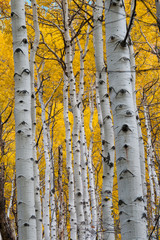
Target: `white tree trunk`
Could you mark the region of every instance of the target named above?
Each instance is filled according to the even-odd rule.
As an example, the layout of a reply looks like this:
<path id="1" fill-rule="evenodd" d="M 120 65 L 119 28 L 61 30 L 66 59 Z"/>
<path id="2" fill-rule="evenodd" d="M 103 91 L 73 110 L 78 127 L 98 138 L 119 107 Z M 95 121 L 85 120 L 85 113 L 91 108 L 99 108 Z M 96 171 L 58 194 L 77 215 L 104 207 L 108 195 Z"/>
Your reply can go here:
<path id="1" fill-rule="evenodd" d="M 71 240 L 77 239 L 77 219 L 75 205 L 75 198 L 74 193 L 75 195 L 74 186 L 74 180 L 72 162 L 72 157 L 71 140 L 71 136 L 70 123 L 68 115 L 68 82 L 67 78 L 64 73 L 64 80 L 63 97 L 64 115 L 65 126 L 66 140 L 66 155 L 67 169 L 69 180 L 68 189 L 69 187 L 69 203 L 70 221 L 70 236 Z"/>
<path id="2" fill-rule="evenodd" d="M 11 10 L 13 41 L 13 48 L 14 58 L 15 72 L 14 76 L 15 80 L 15 114 L 16 136 L 16 170 L 17 192 L 18 223 L 18 236 L 19 240 L 23 239 L 26 240 L 33 240 L 37 239 L 36 232 L 35 200 L 34 197 L 34 181 L 33 164 L 32 141 L 32 131 L 31 108 L 31 95 L 30 74 L 30 70 L 28 56 L 28 46 L 26 26 L 25 17 L 25 8 L 23 0 L 11 0 Z"/>
<path id="3" fill-rule="evenodd" d="M 97 0 L 94 10 L 94 29 L 93 33 L 94 39 L 95 57 L 96 67 L 96 81 L 97 79 L 99 93 L 101 110 L 103 121 L 104 135 L 102 135 L 103 139 L 102 140 L 103 149 L 102 153 L 103 159 L 103 176 L 102 199 L 102 207 L 103 221 L 104 235 L 104 239 L 115 240 L 114 231 L 114 223 L 113 218 L 111 213 L 112 201 L 113 180 L 114 160 L 114 154 L 115 150 L 114 143 L 114 137 L 112 121 L 110 109 L 109 97 L 107 89 L 107 80 L 106 69 L 104 64 L 103 47 L 102 22 L 103 6 L 103 0 Z"/>
<path id="4" fill-rule="evenodd" d="M 154 149 L 152 143 L 151 129 L 151 125 L 149 112 L 148 105 L 147 107 L 145 101 L 144 104 L 144 112 L 145 122 L 147 133 L 147 157 L 148 171 L 150 187 L 151 200 L 152 214 L 152 225 L 154 225 L 156 218 L 155 220 L 156 208 L 156 201 L 158 206 L 159 205 L 160 189 L 159 183 L 158 182 L 158 178 L 156 172 L 154 159 L 155 159 Z M 157 200 L 156 198 L 157 195 Z"/>
<path id="5" fill-rule="evenodd" d="M 73 73 L 72 61 L 71 42 L 69 31 L 68 20 L 68 4 L 67 0 L 63 0 L 64 23 L 64 35 L 66 46 L 65 63 L 66 61 L 66 75 L 67 75 L 70 82 L 70 102 L 71 102 L 74 121 L 72 134 L 73 144 L 74 167 L 75 191 L 75 199 L 77 216 L 78 238 L 80 240 L 84 240 L 85 238 L 85 223 L 83 207 L 83 196 L 82 177 L 81 172 L 80 155 L 80 151 L 79 130 L 79 125 L 80 127 L 79 120 L 80 116 L 79 111 L 79 107 L 76 95 L 75 82 L 74 74 Z"/>
<path id="6" fill-rule="evenodd" d="M 87 155 L 87 151 L 85 135 L 84 124 L 83 105 L 82 99 L 83 101 L 84 87 L 84 62 L 87 50 L 89 38 L 89 27 L 88 27 L 86 35 L 86 42 L 85 46 L 84 53 L 79 40 L 77 36 L 77 43 L 79 47 L 80 53 L 80 78 L 79 87 L 78 102 L 80 114 L 79 122 L 80 126 L 80 145 L 81 165 L 82 174 L 83 194 L 83 200 L 84 208 L 85 222 L 86 234 L 85 238 L 86 240 L 91 238 L 91 219 L 90 202 L 88 184 L 88 177 L 87 158 L 86 160 Z"/>
<path id="7" fill-rule="evenodd" d="M 85 222 L 86 234 L 85 239 L 91 239 L 91 219 L 90 202 L 89 194 L 88 183 L 88 178 L 87 165 L 87 160 L 86 155 L 87 157 L 86 144 L 85 138 L 84 125 L 84 118 L 82 110 L 81 112 L 81 116 L 79 120 L 80 120 L 80 143 L 81 161 L 82 175 L 83 193 L 83 200 L 84 208 Z M 82 108 L 82 106 L 79 107 Z"/>
<path id="8" fill-rule="evenodd" d="M 88 164 L 89 182 L 89 189 L 91 201 L 92 220 L 91 227 L 92 240 L 96 239 L 97 229 L 98 231 L 98 227 L 97 220 L 98 222 L 97 215 L 97 209 L 96 194 L 95 187 L 94 176 L 95 178 L 94 173 L 92 163 L 93 165 L 92 158 L 93 140 L 93 129 L 92 125 L 94 110 L 94 108 L 93 95 L 91 100 L 90 98 L 90 113 L 91 111 L 90 117 L 90 121 L 89 125 L 91 133 L 90 144 L 89 143 L 88 158 Z"/>
<path id="9" fill-rule="evenodd" d="M 52 162 L 52 167 L 50 169 L 50 173 L 51 189 L 50 197 L 51 213 L 51 240 L 55 240 L 57 236 L 57 229 L 56 216 L 56 212 L 55 197 L 55 193 L 54 178 L 54 171 L 53 164 Z M 53 158 L 52 161 L 53 163 Z"/>
<path id="10" fill-rule="evenodd" d="M 44 232 L 45 239 L 49 240 L 50 238 L 50 205 L 49 200 L 50 182 L 50 165 L 49 148 L 47 136 L 47 129 L 45 113 L 45 106 L 43 100 L 42 89 L 40 89 L 40 75 L 37 69 L 37 83 L 38 89 L 39 101 L 41 105 L 42 112 L 41 114 L 43 130 L 43 139 L 44 153 L 46 166 L 45 169 L 45 186 L 44 203 L 43 210 Z"/>
<path id="11" fill-rule="evenodd" d="M 62 170 L 63 164 L 63 159 L 62 146 L 61 144 L 58 148 L 58 181 L 57 179 L 58 183 L 59 200 L 59 225 L 58 229 L 59 235 L 58 233 L 59 239 L 63 240 L 65 239 L 64 236 L 64 221 L 65 217 L 64 210 L 64 198 L 63 191 L 62 174 L 63 174 Z"/>
<path id="12" fill-rule="evenodd" d="M 135 110 L 132 91 L 131 76 L 130 58 L 128 44 L 122 46 L 121 43 L 124 39 L 126 35 L 126 19 L 123 1 L 115 2 L 116 1 L 105 0 L 105 11 L 106 36 L 107 56 L 107 63 L 109 79 L 111 103 L 113 115 L 116 148 L 117 168 L 117 172 L 119 196 L 120 223 L 121 225 L 121 236 L 123 240 L 134 239 L 141 240 L 147 239 L 146 232 L 146 226 L 144 218 L 144 207 L 142 187 L 141 172 L 139 156 L 139 144 Z"/>
<path id="13" fill-rule="evenodd" d="M 37 235 L 37 239 L 40 240 L 42 239 L 42 225 L 41 206 L 40 191 L 39 172 L 37 157 L 36 144 L 35 140 L 36 128 L 36 99 L 34 87 L 35 82 L 34 75 L 34 71 L 35 57 L 36 53 L 39 43 L 40 34 L 38 20 L 37 9 L 37 5 L 36 0 L 31 0 L 32 3 L 33 19 L 34 26 L 35 36 L 34 42 L 30 51 L 30 61 L 31 81 L 31 103 L 32 123 L 32 145 L 33 149 L 34 169 L 34 183 L 35 191 L 34 189 L 35 195 L 35 201 L 36 221 L 36 225 Z"/>

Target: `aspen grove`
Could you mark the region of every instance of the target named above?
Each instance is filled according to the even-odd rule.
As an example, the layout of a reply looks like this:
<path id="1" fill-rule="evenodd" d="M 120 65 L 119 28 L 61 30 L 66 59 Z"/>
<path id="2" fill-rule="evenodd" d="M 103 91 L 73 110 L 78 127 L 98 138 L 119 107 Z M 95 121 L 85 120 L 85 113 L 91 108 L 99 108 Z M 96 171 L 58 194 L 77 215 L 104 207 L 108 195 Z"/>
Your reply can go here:
<path id="1" fill-rule="evenodd" d="M 0 70 L 0 186 L 0 240 L 124 240 L 160 240 L 160 234 L 160 78 L 160 0 L 154 0 L 47 0 L 1 0 L 0 5 L 0 42 L 1 46 L 0 57 L 1 61 Z"/>

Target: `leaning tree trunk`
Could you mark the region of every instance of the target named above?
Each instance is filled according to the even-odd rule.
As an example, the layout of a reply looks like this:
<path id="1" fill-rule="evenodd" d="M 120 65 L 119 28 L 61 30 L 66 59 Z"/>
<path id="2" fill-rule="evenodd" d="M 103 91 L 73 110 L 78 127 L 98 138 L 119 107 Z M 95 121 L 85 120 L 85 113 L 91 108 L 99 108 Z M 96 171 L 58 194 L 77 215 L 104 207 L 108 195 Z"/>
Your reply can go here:
<path id="1" fill-rule="evenodd" d="M 121 236 L 123 240 L 134 239 L 144 240 L 147 239 L 146 232 L 146 227 L 144 217 L 144 208 L 140 162 L 139 157 L 139 146 L 137 125 L 132 90 L 131 77 L 130 58 L 128 45 L 129 44 L 123 41 L 126 35 L 126 18 L 123 0 L 117 1 L 105 0 L 105 11 L 106 38 L 107 54 L 107 64 L 109 79 L 111 103 L 113 115 L 115 138 L 117 165 L 117 172 L 119 196 L 120 223 L 121 225 Z"/>
<path id="2" fill-rule="evenodd" d="M 13 48 L 14 60 L 15 72 L 14 76 L 15 82 L 15 116 L 16 138 L 16 170 L 17 192 L 18 223 L 18 236 L 19 240 L 23 239 L 28 240 L 33 240 L 37 239 L 36 232 L 36 222 L 35 209 L 34 188 L 33 159 L 32 148 L 32 132 L 31 109 L 31 93 L 30 76 L 30 72 L 28 56 L 28 46 L 26 26 L 25 17 L 25 11 L 24 0 L 11 0 L 11 10 L 13 41 Z"/>
<path id="3" fill-rule="evenodd" d="M 114 172 L 113 174 L 114 166 L 114 155 L 115 157 L 114 137 L 112 119 L 110 109 L 109 97 L 107 89 L 107 81 L 106 68 L 104 64 L 103 47 L 102 23 L 103 5 L 103 0 L 97 0 L 94 11 L 94 29 L 93 33 L 94 39 L 95 57 L 96 67 L 96 77 L 97 85 L 99 93 L 100 101 L 100 105 L 103 121 L 104 134 L 101 136 L 103 137 L 102 142 L 103 147 L 102 151 L 103 161 L 103 175 L 102 198 L 102 209 L 103 219 L 104 239 L 113 240 L 115 239 L 114 232 L 114 222 L 113 217 L 111 213 L 112 201 L 113 180 Z"/>

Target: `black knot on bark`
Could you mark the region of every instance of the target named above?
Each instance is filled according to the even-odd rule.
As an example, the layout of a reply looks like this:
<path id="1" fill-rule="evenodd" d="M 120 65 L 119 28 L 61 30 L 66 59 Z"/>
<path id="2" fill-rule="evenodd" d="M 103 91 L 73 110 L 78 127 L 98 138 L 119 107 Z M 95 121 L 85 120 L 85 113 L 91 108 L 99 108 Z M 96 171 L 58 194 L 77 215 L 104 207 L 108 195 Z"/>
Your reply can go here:
<path id="1" fill-rule="evenodd" d="M 18 47 L 15 51 L 15 53 L 23 52 L 22 53 L 24 52 L 19 48 Z"/>
<path id="2" fill-rule="evenodd" d="M 146 220 L 147 216 L 146 213 L 143 213 L 141 218 L 143 219 L 144 217 Z"/>
<path id="3" fill-rule="evenodd" d="M 124 132 L 127 132 L 129 129 L 130 131 L 130 129 L 127 124 L 125 124 L 123 125 L 121 130 Z"/>
<path id="4" fill-rule="evenodd" d="M 29 224 L 28 223 L 24 223 L 24 226 L 29 226 Z"/>
<path id="5" fill-rule="evenodd" d="M 125 206 L 126 204 L 123 200 L 119 200 L 118 205 L 120 206 L 124 204 Z"/>
<path id="6" fill-rule="evenodd" d="M 133 201 L 144 201 L 142 196 L 138 197 Z"/>
<path id="7" fill-rule="evenodd" d="M 109 38 L 113 41 L 115 38 L 116 37 L 112 36 Z"/>
<path id="8" fill-rule="evenodd" d="M 125 143 L 124 148 L 127 149 L 128 147 L 127 143 L 126 145 Z"/>
<path id="9" fill-rule="evenodd" d="M 81 192 L 77 192 L 77 196 L 81 197 L 80 196 L 82 195 Z"/>
<path id="10" fill-rule="evenodd" d="M 25 44 L 29 43 L 27 42 L 29 41 L 25 38 L 21 41 Z"/>

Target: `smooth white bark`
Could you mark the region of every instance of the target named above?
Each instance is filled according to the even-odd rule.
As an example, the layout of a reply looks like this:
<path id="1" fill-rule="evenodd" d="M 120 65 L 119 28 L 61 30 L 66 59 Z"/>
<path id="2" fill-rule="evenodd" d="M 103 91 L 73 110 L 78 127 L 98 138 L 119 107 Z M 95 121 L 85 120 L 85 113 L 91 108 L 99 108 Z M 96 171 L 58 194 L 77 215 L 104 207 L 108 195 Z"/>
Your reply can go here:
<path id="1" fill-rule="evenodd" d="M 96 194 L 95 187 L 95 183 L 94 178 L 95 178 L 94 174 L 92 158 L 93 142 L 93 128 L 92 124 L 93 120 L 94 108 L 93 95 L 90 100 L 90 121 L 89 125 L 91 133 L 90 144 L 89 143 L 88 158 L 88 165 L 89 183 L 89 189 L 91 201 L 91 210 L 92 214 L 91 231 L 92 236 L 91 238 L 92 240 L 96 239 L 97 232 L 98 228 L 97 209 Z"/>
<path id="2" fill-rule="evenodd" d="M 148 171 L 150 187 L 151 200 L 152 214 L 152 224 L 154 225 L 155 218 L 156 212 L 156 200 L 159 205 L 160 190 L 160 187 L 158 182 L 158 178 L 156 172 L 155 165 L 155 161 L 154 163 L 155 158 L 154 149 L 152 143 L 151 129 L 151 125 L 149 111 L 148 107 L 144 101 L 144 112 L 145 122 L 147 133 L 147 157 Z M 157 200 L 156 198 L 157 195 Z"/>
<path id="3" fill-rule="evenodd" d="M 43 130 L 43 142 L 45 161 L 46 164 L 45 169 L 45 189 L 44 200 L 43 205 L 44 203 L 43 210 L 43 215 L 44 229 L 44 233 L 45 239 L 50 239 L 50 205 L 49 200 L 50 182 L 50 162 L 49 151 L 49 147 L 47 135 L 47 129 L 45 113 L 46 115 L 45 106 L 45 105 L 43 101 L 42 89 L 40 89 L 40 75 L 37 69 L 37 85 L 39 90 L 38 92 L 39 100 L 41 107 L 42 111 L 41 114 Z"/>
<path id="4" fill-rule="evenodd" d="M 132 86 L 132 90 L 134 105 L 134 110 L 136 114 L 137 127 L 138 131 L 139 147 L 139 155 L 141 170 L 142 185 L 143 193 L 144 204 L 145 212 L 145 218 L 147 218 L 147 193 L 146 181 L 145 174 L 146 176 L 145 163 L 145 159 L 144 144 L 142 135 L 141 124 L 139 117 L 136 101 L 136 91 L 135 87 L 136 79 L 136 71 L 135 56 L 134 51 L 133 44 L 131 40 L 132 39 L 129 39 L 130 43 L 129 46 L 130 60 L 131 70 Z M 147 224 L 147 219 L 146 220 L 146 226 Z"/>
<path id="5" fill-rule="evenodd" d="M 72 162 L 72 157 L 71 138 L 71 134 L 70 123 L 68 113 L 68 78 L 67 78 L 64 73 L 64 80 L 63 97 L 64 115 L 65 127 L 66 139 L 66 157 L 67 169 L 69 180 L 69 203 L 70 221 L 70 236 L 71 240 L 77 239 L 77 219 L 75 205 L 75 198 L 74 193 L 75 195 L 74 186 L 74 180 Z"/>
<path id="6" fill-rule="evenodd" d="M 79 87 L 78 102 L 80 114 L 79 122 L 80 126 L 80 145 L 81 165 L 82 174 L 83 194 L 83 203 L 84 207 L 85 223 L 86 232 L 85 239 L 91 239 L 91 210 L 89 193 L 88 184 L 88 173 L 87 154 L 87 146 L 85 136 L 84 123 L 83 104 L 82 99 L 83 101 L 84 89 L 84 62 L 87 51 L 88 44 L 89 40 L 89 27 L 88 27 L 86 35 L 86 42 L 84 52 L 82 48 L 79 40 L 77 36 L 77 43 L 79 47 L 80 53 L 80 78 Z"/>
<path id="7" fill-rule="evenodd" d="M 78 239 L 80 240 L 85 239 L 85 221 L 83 207 L 83 196 L 82 177 L 81 172 L 80 155 L 80 151 L 79 130 L 79 125 L 80 127 L 79 120 L 80 116 L 79 111 L 79 107 L 76 94 L 75 84 L 75 80 L 73 72 L 72 61 L 71 40 L 69 32 L 68 19 L 68 4 L 67 0 L 63 0 L 64 23 L 64 37 L 66 46 L 65 50 L 66 52 L 65 56 L 66 68 L 66 74 L 69 80 L 70 84 L 70 100 L 72 108 L 73 115 L 74 121 L 72 134 L 73 144 L 74 167 L 75 192 L 75 198 L 77 217 Z"/>
<path id="8" fill-rule="evenodd" d="M 107 67 L 109 79 L 111 103 L 113 115 L 117 164 L 117 172 L 119 196 L 120 223 L 121 225 L 121 236 L 123 240 L 133 239 L 140 240 L 147 239 L 146 232 L 146 226 L 144 218 L 144 208 L 140 161 L 139 160 L 139 146 L 137 124 L 132 91 L 131 76 L 130 58 L 128 44 L 122 47 L 121 43 L 124 39 L 126 34 L 126 18 L 124 6 L 124 1 L 115 2 L 109 0 L 105 0 L 105 15 L 106 35 L 107 57 Z"/>
<path id="9" fill-rule="evenodd" d="M 11 0 L 11 10 L 13 41 L 13 48 L 14 60 L 15 72 L 14 76 L 15 82 L 15 114 L 16 136 L 16 171 L 17 193 L 17 200 L 18 222 L 18 236 L 19 240 L 33 240 L 37 239 L 36 232 L 35 200 L 34 195 L 34 181 L 33 164 L 32 141 L 32 131 L 31 108 L 31 98 L 30 75 L 30 70 L 28 56 L 28 44 L 26 27 L 25 16 L 25 8 L 23 0 Z"/>
<path id="10" fill-rule="evenodd" d="M 112 201 L 113 180 L 114 160 L 114 154 L 115 150 L 114 143 L 114 137 L 112 119 L 110 109 L 109 97 L 107 89 L 107 81 L 106 68 L 104 64 L 103 47 L 102 23 L 103 15 L 103 0 L 97 0 L 94 10 L 94 28 L 93 32 L 94 40 L 95 55 L 96 69 L 96 77 L 98 88 L 100 101 L 100 105 L 102 116 L 103 122 L 102 126 L 104 134 L 102 134 L 103 139 L 102 140 L 103 149 L 102 147 L 103 165 L 103 176 L 102 199 L 102 207 L 104 235 L 104 239 L 115 240 L 114 231 L 114 223 L 113 218 L 111 213 Z M 100 110 L 99 113 L 100 115 Z"/>
<path id="11" fill-rule="evenodd" d="M 41 206 L 40 191 L 39 172 L 37 157 L 36 144 L 35 140 L 36 128 L 36 99 L 34 87 L 35 83 L 34 73 L 35 57 L 37 49 L 39 44 L 40 34 L 38 21 L 37 6 L 36 0 L 31 0 L 32 6 L 33 15 L 33 19 L 35 35 L 34 41 L 30 51 L 30 61 L 31 81 L 31 99 L 32 127 L 32 145 L 33 149 L 34 169 L 34 183 L 35 191 L 34 189 L 35 195 L 35 201 L 36 221 L 36 225 L 37 235 L 37 239 L 40 240 L 42 239 L 42 225 Z"/>

